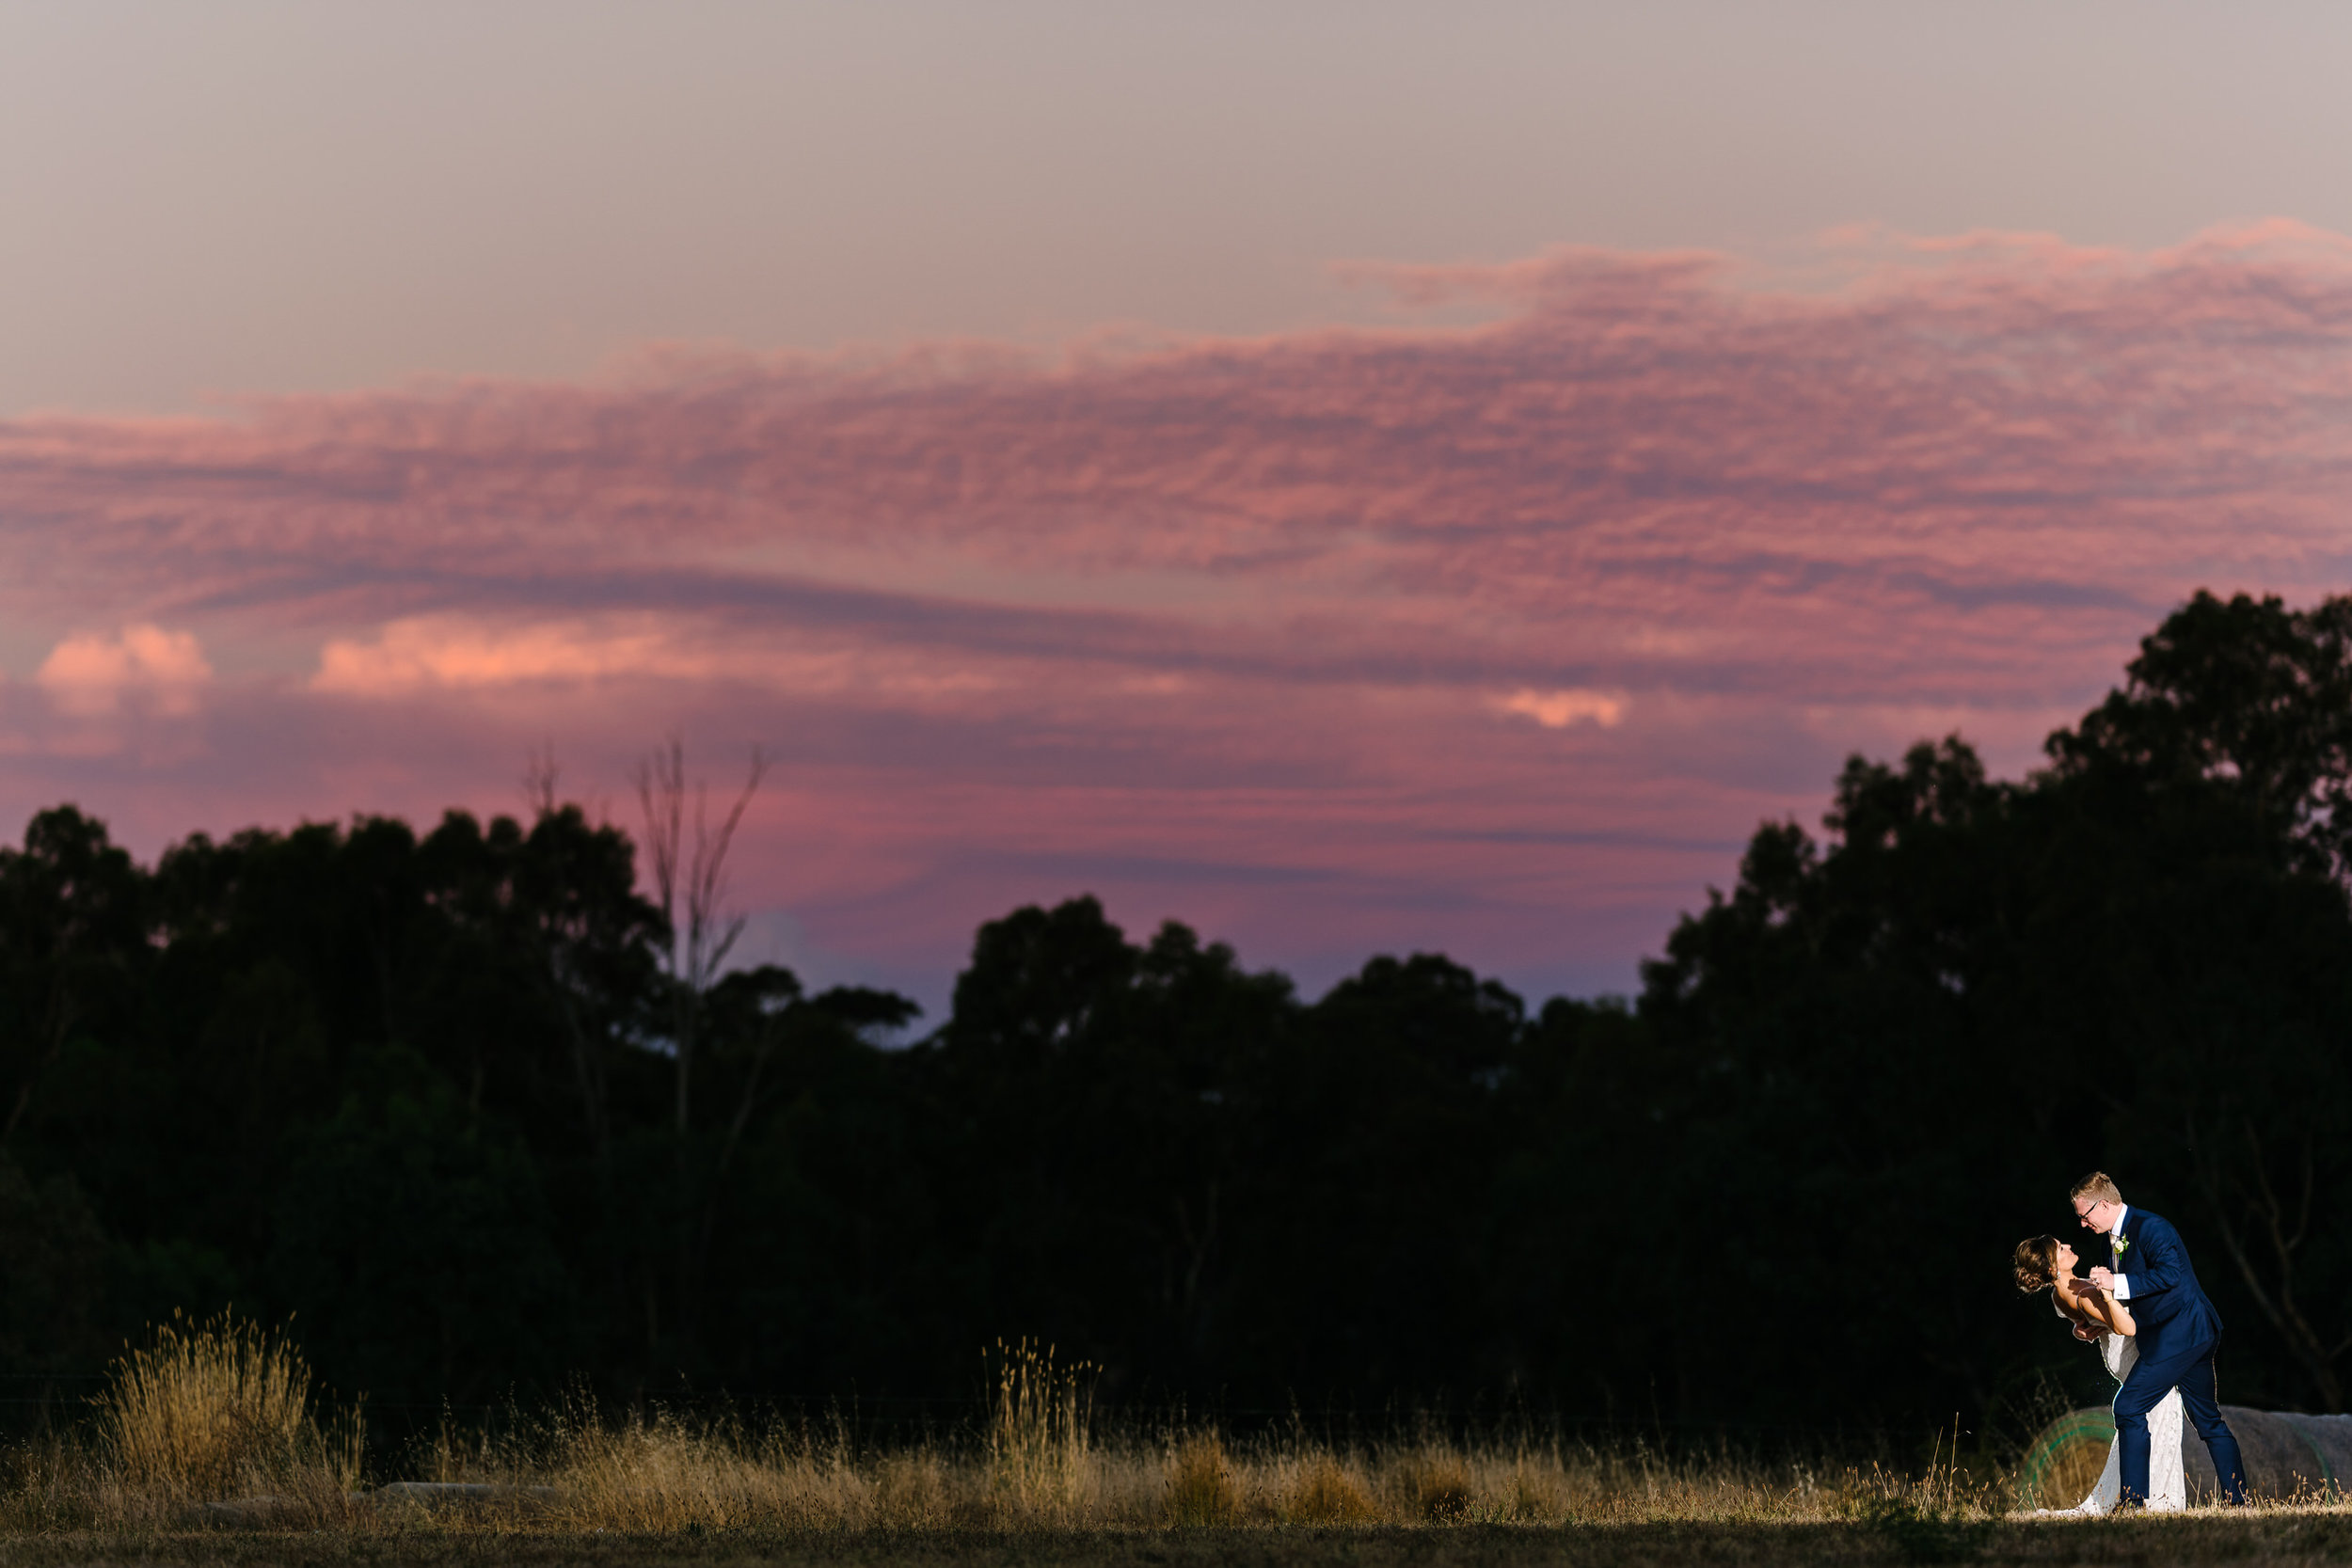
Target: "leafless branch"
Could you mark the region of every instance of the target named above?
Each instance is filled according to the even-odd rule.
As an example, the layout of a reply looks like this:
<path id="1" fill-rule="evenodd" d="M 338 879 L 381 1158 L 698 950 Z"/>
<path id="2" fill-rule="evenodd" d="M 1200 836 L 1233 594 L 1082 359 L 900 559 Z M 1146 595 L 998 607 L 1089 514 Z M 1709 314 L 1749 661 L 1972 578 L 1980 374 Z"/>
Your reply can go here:
<path id="1" fill-rule="evenodd" d="M 634 779 L 644 821 L 649 875 L 656 901 L 670 927 L 665 963 L 672 984 L 676 1092 L 674 1120 L 680 1134 L 691 1128 L 691 1088 L 701 1003 L 745 929 L 745 916 L 727 911 L 728 860 L 736 832 L 767 771 L 768 762 L 758 748 L 753 751 L 745 784 L 715 824 L 709 815 L 707 784 L 688 783 L 682 739 L 675 736 L 642 760 Z M 686 835 L 690 787 L 692 798 L 691 844 Z"/>
<path id="2" fill-rule="evenodd" d="M 522 787 L 526 805 L 534 820 L 553 814 L 558 806 L 560 773 L 552 740 L 538 743 L 530 749 L 522 780 Z"/>

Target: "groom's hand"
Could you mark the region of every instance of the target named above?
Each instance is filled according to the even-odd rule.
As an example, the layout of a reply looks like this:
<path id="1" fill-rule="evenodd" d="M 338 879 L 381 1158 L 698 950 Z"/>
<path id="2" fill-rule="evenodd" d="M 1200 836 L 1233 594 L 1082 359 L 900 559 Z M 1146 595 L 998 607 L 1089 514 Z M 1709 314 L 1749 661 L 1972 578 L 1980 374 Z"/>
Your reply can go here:
<path id="1" fill-rule="evenodd" d="M 2095 1266 L 2090 1271 L 2089 1278 L 2092 1285 L 2103 1291 L 2112 1293 L 2115 1277 L 2110 1269 L 2104 1266 Z"/>

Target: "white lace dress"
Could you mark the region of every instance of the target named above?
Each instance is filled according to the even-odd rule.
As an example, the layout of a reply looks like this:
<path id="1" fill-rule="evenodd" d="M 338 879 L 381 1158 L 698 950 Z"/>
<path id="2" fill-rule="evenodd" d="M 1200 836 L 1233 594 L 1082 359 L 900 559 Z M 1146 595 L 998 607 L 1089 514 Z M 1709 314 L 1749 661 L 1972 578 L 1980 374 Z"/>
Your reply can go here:
<path id="1" fill-rule="evenodd" d="M 2184 1409 L 2179 1390 L 2174 1387 L 2149 1414 L 2151 1447 L 2148 1507 L 2153 1511 L 2178 1511 L 2187 1506 L 2183 1444 Z M 2112 1441 L 2103 1472 L 2090 1494 L 2077 1505 L 2061 1513 L 2089 1515 L 2105 1514 L 2115 1508 L 2120 1497 L 2120 1436 Z M 2100 1340 L 2103 1361 L 2120 1386 L 2137 1362 L 2137 1339 L 2109 1333 Z"/>

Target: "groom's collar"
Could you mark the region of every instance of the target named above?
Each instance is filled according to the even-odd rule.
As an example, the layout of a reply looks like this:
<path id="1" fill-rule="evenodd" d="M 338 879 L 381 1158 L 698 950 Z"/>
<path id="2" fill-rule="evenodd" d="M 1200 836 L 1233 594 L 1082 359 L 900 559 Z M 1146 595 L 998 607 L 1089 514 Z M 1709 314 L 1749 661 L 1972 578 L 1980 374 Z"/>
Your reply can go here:
<path id="1" fill-rule="evenodd" d="M 2128 1205 L 2123 1204 L 2119 1200 L 2119 1213 L 2115 1224 L 2108 1233 L 2111 1244 L 2115 1239 L 2123 1235 L 2131 1211 Z"/>

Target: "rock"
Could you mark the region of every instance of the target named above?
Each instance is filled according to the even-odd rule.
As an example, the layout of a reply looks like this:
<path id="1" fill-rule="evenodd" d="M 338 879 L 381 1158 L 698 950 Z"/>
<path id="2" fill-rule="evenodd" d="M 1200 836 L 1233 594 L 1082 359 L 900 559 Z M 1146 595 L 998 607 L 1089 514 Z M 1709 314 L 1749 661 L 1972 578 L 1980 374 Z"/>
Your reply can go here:
<path id="1" fill-rule="evenodd" d="M 2352 1486 L 2352 1416 L 2316 1416 L 2224 1405 L 2221 1411 L 2240 1447 L 2249 1491 L 2270 1498 L 2344 1497 Z M 2115 1431 L 2111 1412 L 2096 1407 L 2069 1412 L 2045 1427 L 2030 1447 L 2020 1473 L 2021 1501 L 2065 1507 L 2078 1501 L 2099 1475 Z M 2217 1496 L 2217 1477 L 2202 1439 L 2184 1421 L 2183 1456 L 2190 1503 L 2212 1502 Z"/>
<path id="2" fill-rule="evenodd" d="M 468 1505 L 525 1505 L 541 1508 L 561 1499 L 561 1492 L 549 1486 L 522 1486 L 488 1483 L 396 1481 L 365 1495 L 354 1494 L 354 1500 L 410 1504 L 435 1510 Z"/>

